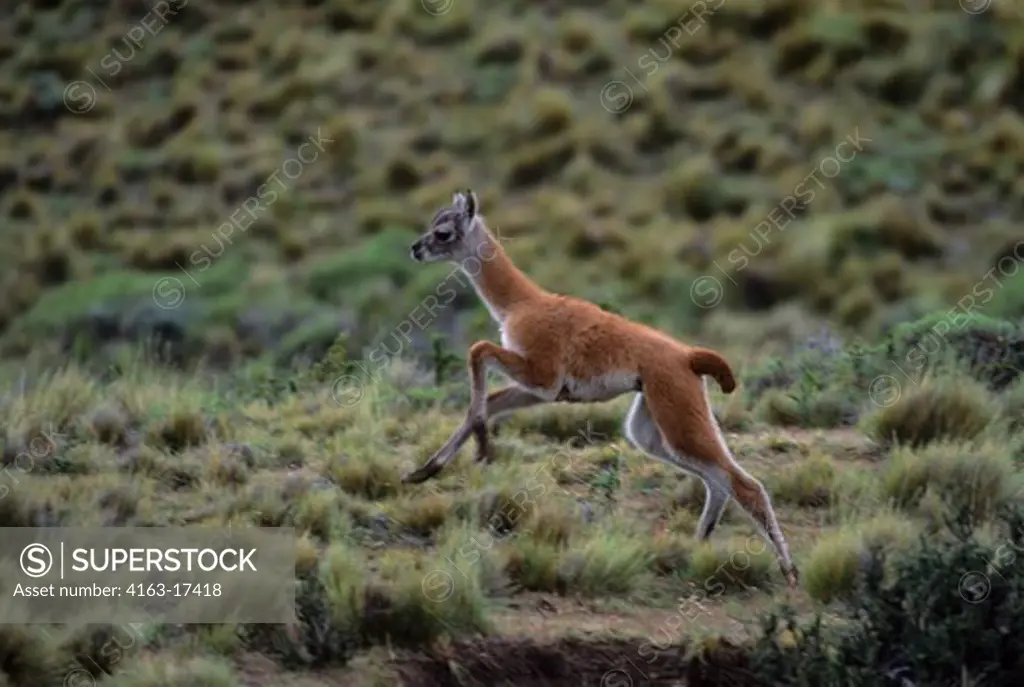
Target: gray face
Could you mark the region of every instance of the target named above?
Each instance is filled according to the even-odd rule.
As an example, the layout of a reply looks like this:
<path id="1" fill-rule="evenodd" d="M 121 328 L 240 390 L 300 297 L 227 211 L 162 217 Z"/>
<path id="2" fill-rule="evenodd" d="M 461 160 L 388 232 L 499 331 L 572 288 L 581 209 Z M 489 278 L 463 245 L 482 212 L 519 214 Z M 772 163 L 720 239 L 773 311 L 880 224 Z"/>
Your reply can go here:
<path id="1" fill-rule="evenodd" d="M 410 249 L 412 259 L 422 263 L 428 263 L 446 260 L 459 260 L 465 250 L 465 238 L 472 228 L 477 206 L 475 193 L 468 191 L 454 194 L 452 206 L 440 209 L 431 221 L 429 230 L 413 243 Z"/>
<path id="2" fill-rule="evenodd" d="M 439 210 L 431 223 L 429 231 L 412 244 L 410 252 L 412 258 L 418 262 L 427 263 L 445 260 L 452 260 L 457 259 L 467 223 L 464 218 L 459 216 L 458 212 L 450 208 Z"/>

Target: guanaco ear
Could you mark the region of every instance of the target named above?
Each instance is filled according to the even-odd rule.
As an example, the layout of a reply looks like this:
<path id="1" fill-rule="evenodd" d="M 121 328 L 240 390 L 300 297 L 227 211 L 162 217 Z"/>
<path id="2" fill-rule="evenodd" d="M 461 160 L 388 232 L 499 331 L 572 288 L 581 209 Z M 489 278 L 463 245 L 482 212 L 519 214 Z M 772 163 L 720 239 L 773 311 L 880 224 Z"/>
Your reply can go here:
<path id="1" fill-rule="evenodd" d="M 452 197 L 452 207 L 456 212 L 461 213 L 464 211 L 467 201 L 465 194 L 461 191 L 456 191 Z"/>
<path id="2" fill-rule="evenodd" d="M 459 191 L 453 194 L 453 206 L 456 211 L 465 216 L 467 220 L 472 220 L 477 215 L 478 203 L 476 195 L 472 190 L 467 189 L 464 191 Z"/>
<path id="3" fill-rule="evenodd" d="M 478 200 L 475 192 L 467 188 L 464 194 L 465 202 L 464 211 L 470 220 L 476 217 L 478 210 Z"/>

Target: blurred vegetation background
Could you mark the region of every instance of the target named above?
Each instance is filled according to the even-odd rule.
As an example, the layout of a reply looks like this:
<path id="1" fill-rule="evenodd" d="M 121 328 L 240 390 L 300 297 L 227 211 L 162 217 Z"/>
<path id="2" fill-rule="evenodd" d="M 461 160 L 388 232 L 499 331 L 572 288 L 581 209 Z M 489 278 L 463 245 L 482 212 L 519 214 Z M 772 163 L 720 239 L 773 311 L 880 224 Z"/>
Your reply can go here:
<path id="1" fill-rule="evenodd" d="M 433 294 L 446 304 L 398 345 L 428 352 L 435 334 L 454 350 L 489 330 L 486 311 L 446 266 L 421 267 L 408 260 L 408 245 L 456 188 L 471 186 L 514 260 L 546 288 L 584 297 L 682 336 L 712 341 L 791 342 L 826 327 L 837 335 L 876 336 L 894 324 L 973 296 L 986 316 L 1024 316 L 1019 219 L 1024 208 L 1024 23 L 1017 5 L 999 0 L 704 0 L 482 3 L 477 0 L 168 2 L 38 0 L 19 4 L 0 29 L 3 250 L 0 352 L 5 357 L 91 355 L 154 336 L 172 348 L 177 361 L 229 366 L 243 357 L 318 358 L 343 332 L 351 354 L 388 339 L 423 299 Z"/>
<path id="2" fill-rule="evenodd" d="M 101 683 L 113 687 L 395 684 L 394 663 L 430 686 L 460 684 L 558 671 L 566 684 L 605 683 L 659 638 L 657 670 L 692 684 L 859 684 L 1020 684 L 1024 669 L 1024 586 L 998 552 L 1020 548 L 1024 516 L 995 514 L 1021 503 L 1024 457 L 1024 5 L 1006 0 L 207 0 L 26 0 L 0 21 L 0 374 L 3 378 L 0 525 L 21 527 L 95 524 L 295 527 L 298 624 L 288 626 L 150 624 L 133 654 L 107 651 L 118 628 L 0 626 L 0 686 Z M 770 492 L 806 583 L 796 597 L 776 586 L 771 549 L 750 556 L 754 530 L 733 510 L 709 543 L 693 540 L 706 496 L 700 483 L 624 447 L 621 403 L 528 410 L 501 427 L 497 465 L 474 465 L 465 457 L 432 483 L 406 489 L 399 477 L 424 462 L 461 423 L 468 398 L 463 354 L 473 338 L 496 336 L 484 306 L 452 266 L 414 264 L 408 247 L 456 189 L 471 187 L 512 259 L 538 282 L 726 352 L 742 380 L 741 393 L 711 399 L 738 459 Z M 728 639 L 783 597 L 802 615 L 828 606 L 827 633 L 773 614 L 745 650 L 752 670 L 731 681 L 722 666 L 746 669 Z M 569 636 L 598 629 L 638 636 L 639 647 Z M 681 622 L 682 599 L 699 600 L 700 620 Z M 453 582 L 444 600 L 427 593 L 440 572 Z M 964 512 L 964 536 L 949 542 L 954 506 Z M 908 563 L 882 565 L 876 554 L 912 550 Z M 176 369 L 134 357 L 141 343 Z M 317 671 L 353 662 L 356 677 Z M 963 584 L 990 576 L 983 599 Z"/>

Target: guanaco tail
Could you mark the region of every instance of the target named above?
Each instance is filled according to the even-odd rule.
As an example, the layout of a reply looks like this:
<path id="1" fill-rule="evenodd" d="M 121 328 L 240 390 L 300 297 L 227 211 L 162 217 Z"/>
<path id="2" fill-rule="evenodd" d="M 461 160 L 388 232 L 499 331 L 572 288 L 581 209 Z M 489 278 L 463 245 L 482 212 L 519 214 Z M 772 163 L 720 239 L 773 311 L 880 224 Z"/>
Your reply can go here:
<path id="1" fill-rule="evenodd" d="M 501 331 L 501 346 L 482 339 L 471 346 L 467 355 L 472 397 L 464 423 L 422 466 L 401 478 L 406 483 L 420 483 L 436 476 L 472 436 L 477 441 L 476 462 L 492 462 L 487 421 L 513 411 L 552 402 L 587 403 L 607 401 L 626 393 L 636 393 L 623 427 L 632 447 L 702 479 L 707 495 L 695 536 L 705 541 L 716 527 L 730 498 L 735 499 L 775 549 L 781 570 L 791 587 L 797 585 L 798 576 L 766 489 L 736 462 L 713 415 L 705 377 L 712 377 L 725 393 L 731 393 L 738 383 L 725 357 L 710 349 L 685 345 L 664 333 L 605 310 L 585 300 L 548 292 L 532 281 L 511 262 L 481 216 L 475 192 L 455 192 L 452 205 L 436 212 L 427 232 L 411 245 L 411 257 L 422 264 L 448 260 L 462 267 Z M 510 386 L 487 393 L 486 367 L 495 367 L 513 382 Z"/>

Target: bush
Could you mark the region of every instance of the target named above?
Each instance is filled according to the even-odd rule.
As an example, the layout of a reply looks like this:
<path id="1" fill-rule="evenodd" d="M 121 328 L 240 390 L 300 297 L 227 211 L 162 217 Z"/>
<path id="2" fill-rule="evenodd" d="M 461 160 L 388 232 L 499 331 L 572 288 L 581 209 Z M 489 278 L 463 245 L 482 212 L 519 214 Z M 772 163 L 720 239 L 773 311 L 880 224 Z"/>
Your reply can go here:
<path id="1" fill-rule="evenodd" d="M 1017 433 L 1024 429 L 1024 376 L 1015 382 L 1001 394 L 1000 399 L 1003 410 L 1003 415 L 1007 421 L 1008 428 L 1011 433 Z"/>
<path id="2" fill-rule="evenodd" d="M 807 508 L 814 508 L 828 506 L 833 502 L 835 495 L 836 469 L 831 459 L 824 455 L 819 455 L 807 459 L 793 466 L 789 466 L 780 471 L 769 475 L 766 485 L 778 503 L 786 503 Z"/>
<path id="3" fill-rule="evenodd" d="M 855 585 L 862 566 L 863 542 L 855 532 L 842 531 L 821 538 L 811 551 L 803 568 L 803 585 L 810 597 L 826 603 L 835 598 L 845 596 Z"/>
<path id="4" fill-rule="evenodd" d="M 807 428 L 832 428 L 848 426 L 856 421 L 859 411 L 848 393 L 839 389 L 830 388 L 822 390 L 803 390 L 797 389 L 785 391 L 771 390 L 762 397 L 755 408 L 758 418 L 769 424 Z"/>
<path id="5" fill-rule="evenodd" d="M 1000 408 L 989 392 L 982 384 L 962 375 L 951 375 L 939 377 L 930 376 L 913 385 L 905 384 L 895 401 L 879 410 L 867 419 L 867 431 L 879 442 L 918 446 L 946 439 L 975 439 L 1000 415 Z"/>
<path id="6" fill-rule="evenodd" d="M 241 634 L 249 648 L 270 655 L 289 668 L 315 668 L 330 665 L 345 665 L 358 650 L 378 644 L 408 647 L 425 645 L 446 634 L 453 636 L 487 632 L 490 626 L 486 616 L 486 599 L 481 580 L 491 567 L 472 540 L 476 536 L 468 528 L 450 530 L 436 557 L 426 557 L 407 551 L 393 551 L 390 559 L 383 557 L 378 563 L 379 575 L 371 579 L 367 571 L 369 566 L 362 551 L 346 543 L 333 543 L 324 553 L 318 565 L 297 573 L 296 608 L 297 624 L 290 627 L 276 625 L 246 625 Z"/>
<path id="7" fill-rule="evenodd" d="M 1016 380 L 1024 369 L 1024 334 L 1019 326 L 1005 320 L 995 319 L 971 312 L 970 315 L 959 313 L 952 317 L 947 313 L 938 313 L 895 327 L 890 334 L 886 347 L 890 359 L 910 362 L 923 356 L 927 359 L 933 358 L 933 351 L 942 351 L 941 360 L 929 360 L 934 365 L 951 365 L 958 369 L 969 371 L 972 376 L 999 391 Z"/>
<path id="8" fill-rule="evenodd" d="M 906 447 L 899 448 L 893 454 L 882 476 L 882 493 L 899 508 L 913 508 L 921 505 L 926 496 L 930 494 L 957 510 L 966 509 L 975 523 L 990 518 L 998 507 L 1009 499 L 1015 487 L 1014 466 L 1012 456 L 1002 442 L 991 441 L 975 445 L 946 442 L 930 445 L 916 450 Z"/>
<path id="9" fill-rule="evenodd" d="M 563 593 L 568 591 L 567 581 L 562 577 L 560 569 L 562 552 L 554 546 L 528 537 L 521 537 L 513 540 L 508 551 L 505 571 L 511 581 L 525 590 Z"/>
<path id="10" fill-rule="evenodd" d="M 40 631 L 29 625 L 5 625 L 0 628 L 0 684 L 14 686 L 36 684 L 48 684 L 49 680 L 60 681 L 61 657 Z M 8 602 L 3 610 L 9 611 L 14 602 Z M 13 612 L 7 617 L 15 617 Z"/>
<path id="11" fill-rule="evenodd" d="M 774 553 L 769 546 L 761 537 L 754 535 L 744 539 L 734 538 L 725 542 L 719 541 L 714 542 L 708 541 L 698 543 L 693 550 L 690 563 L 690 577 L 713 597 L 731 590 L 741 590 L 755 588 L 767 588 L 771 583 L 772 572 L 776 569 Z"/>
<path id="12" fill-rule="evenodd" d="M 195 687 L 201 685 L 205 687 L 236 687 L 241 684 L 235 676 L 232 666 L 224 659 L 209 657 L 200 657 L 184 658 L 172 656 L 155 656 L 136 660 L 103 684 L 113 687 Z"/>
<path id="13" fill-rule="evenodd" d="M 648 577 L 652 569 L 654 556 L 649 542 L 632 535 L 607 528 L 600 528 L 578 543 L 574 543 L 562 558 L 560 575 L 568 581 L 568 587 L 581 595 L 595 597 L 605 595 L 627 594 L 640 586 Z"/>
<path id="14" fill-rule="evenodd" d="M 798 623 L 791 608 L 766 616 L 750 657 L 752 670 L 765 685 L 848 685 L 862 687 L 905 685 L 1017 685 L 1024 674 L 1024 578 L 1008 568 L 998 546 L 983 543 L 975 536 L 969 511 L 960 510 L 941 537 L 923 536 L 909 552 L 886 555 L 876 546 L 867 557 L 864 576 L 837 623 L 826 626 L 820 614 L 809 623 Z M 1002 522 L 1013 535 L 1002 544 L 1024 545 L 1024 512 L 1004 512 Z"/>
<path id="15" fill-rule="evenodd" d="M 828 389 L 870 389 L 871 382 L 883 375 L 902 378 L 905 369 L 915 376 L 923 372 L 961 372 L 997 391 L 1003 389 L 1024 375 L 1024 331 L 1019 325 L 974 314 L 940 312 L 890 327 L 878 344 L 867 345 L 860 341 L 843 342 L 827 331 L 824 336 L 810 337 L 807 342 L 785 357 L 774 359 L 744 375 L 744 387 L 756 403 L 768 389 L 785 391 L 790 401 L 804 397 L 815 399 L 814 405 L 804 401 L 804 408 L 819 404 L 823 408 L 813 416 L 827 418 L 830 412 L 852 411 L 842 398 L 828 393 L 818 402 L 818 394 Z M 794 405 L 776 397 L 773 407 L 762 408 L 764 412 L 780 411 L 783 417 L 791 413 Z M 819 392 L 808 396 L 807 391 Z"/>
<path id="16" fill-rule="evenodd" d="M 803 585 L 812 598 L 826 603 L 835 599 L 845 598 L 857 588 L 872 550 L 879 549 L 887 552 L 900 549 L 912 543 L 915 527 L 910 521 L 891 516 L 880 516 L 851 528 L 846 528 L 822 537 L 811 551 L 803 568 Z"/>

